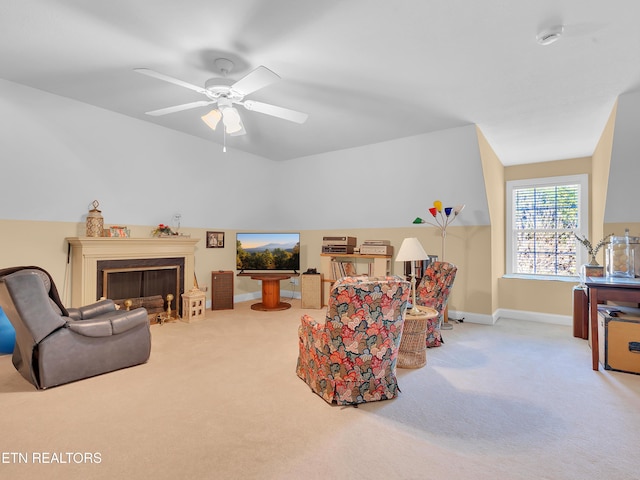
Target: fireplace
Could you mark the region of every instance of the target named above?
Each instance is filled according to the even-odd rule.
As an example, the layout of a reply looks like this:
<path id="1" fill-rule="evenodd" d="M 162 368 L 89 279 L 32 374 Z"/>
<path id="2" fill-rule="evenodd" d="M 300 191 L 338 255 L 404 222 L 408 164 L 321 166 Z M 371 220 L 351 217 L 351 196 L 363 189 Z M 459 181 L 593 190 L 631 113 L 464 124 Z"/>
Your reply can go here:
<path id="1" fill-rule="evenodd" d="M 194 261 L 195 245 L 200 240 L 177 236 L 157 238 L 83 237 L 66 238 L 71 247 L 71 306 L 76 307 L 92 303 L 102 297 L 111 298 L 118 301 L 152 298 L 155 303 L 160 295 L 163 300 L 163 310 L 167 306 L 164 301 L 169 293 L 173 296 L 171 307 L 173 312 L 180 311 L 181 305 L 181 294 L 191 289 L 194 285 Z"/>
<path id="2" fill-rule="evenodd" d="M 152 320 L 169 307 L 174 315 L 181 316 L 181 304 L 179 300 L 184 292 L 184 258 L 175 258 L 139 259 L 112 260 L 98 260 L 97 265 L 97 289 L 96 294 L 98 298 L 103 297 L 112 299 L 122 307 L 126 307 L 125 301 L 130 300 L 132 309 L 141 306 L 146 308 Z"/>

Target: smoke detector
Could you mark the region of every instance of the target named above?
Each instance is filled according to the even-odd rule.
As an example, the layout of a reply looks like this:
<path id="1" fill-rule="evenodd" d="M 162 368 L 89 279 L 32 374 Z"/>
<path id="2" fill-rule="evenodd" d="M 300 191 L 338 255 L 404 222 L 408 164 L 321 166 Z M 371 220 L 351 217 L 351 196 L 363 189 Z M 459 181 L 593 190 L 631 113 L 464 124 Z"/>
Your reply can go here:
<path id="1" fill-rule="evenodd" d="M 555 25 L 544 30 L 539 33 L 536 38 L 538 44 L 545 46 L 553 43 L 560 39 L 564 31 L 564 25 Z"/>

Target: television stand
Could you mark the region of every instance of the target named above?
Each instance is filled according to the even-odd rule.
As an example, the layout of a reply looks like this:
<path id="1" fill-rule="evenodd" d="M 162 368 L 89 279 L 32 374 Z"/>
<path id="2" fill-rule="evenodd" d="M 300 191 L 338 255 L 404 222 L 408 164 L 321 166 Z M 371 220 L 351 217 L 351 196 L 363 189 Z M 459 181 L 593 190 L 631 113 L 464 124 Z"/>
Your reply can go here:
<path id="1" fill-rule="evenodd" d="M 280 301 L 280 281 L 291 278 L 295 274 L 281 273 L 242 273 L 243 276 L 249 276 L 253 279 L 262 281 L 262 301 L 251 305 L 251 310 L 264 311 L 272 311 L 285 310 L 291 308 L 291 304 Z"/>

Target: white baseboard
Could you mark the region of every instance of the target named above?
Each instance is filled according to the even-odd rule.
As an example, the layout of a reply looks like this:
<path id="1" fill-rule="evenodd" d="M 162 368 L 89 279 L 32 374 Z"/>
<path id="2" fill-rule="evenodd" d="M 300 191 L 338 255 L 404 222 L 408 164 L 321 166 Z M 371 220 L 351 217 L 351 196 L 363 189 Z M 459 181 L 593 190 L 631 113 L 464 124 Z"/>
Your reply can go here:
<path id="1" fill-rule="evenodd" d="M 523 311 L 507 309 L 498 309 L 493 315 L 494 319 L 494 323 L 500 318 L 505 318 L 551 324 L 570 326 L 573 324 L 573 320 L 572 316 L 552 314 L 537 312 Z"/>
<path id="2" fill-rule="evenodd" d="M 449 310 L 448 315 L 451 321 L 456 320 L 461 320 L 465 322 L 481 324 L 492 325 L 496 322 L 491 315 L 485 314 L 472 313 L 466 312 Z"/>
<path id="3" fill-rule="evenodd" d="M 510 319 L 569 326 L 573 325 L 573 318 L 570 316 L 506 309 L 498 309 L 492 315 L 450 310 L 448 315 L 452 321 L 457 320 L 461 320 L 464 322 L 489 325 L 494 325 L 499 318 L 506 318 Z M 261 292 L 253 292 L 234 296 L 234 303 L 261 299 Z M 301 299 L 301 293 L 284 290 L 281 293 L 281 298 L 288 299 L 286 298 Z M 211 302 L 209 299 L 206 303 L 206 309 L 211 309 Z"/>
<path id="4" fill-rule="evenodd" d="M 573 320 L 571 316 L 525 311 L 506 309 L 497 309 L 493 315 L 472 313 L 459 311 L 449 311 L 449 316 L 452 320 L 461 319 L 465 322 L 489 325 L 494 325 L 498 319 L 502 318 L 560 325 L 569 326 L 573 325 Z"/>

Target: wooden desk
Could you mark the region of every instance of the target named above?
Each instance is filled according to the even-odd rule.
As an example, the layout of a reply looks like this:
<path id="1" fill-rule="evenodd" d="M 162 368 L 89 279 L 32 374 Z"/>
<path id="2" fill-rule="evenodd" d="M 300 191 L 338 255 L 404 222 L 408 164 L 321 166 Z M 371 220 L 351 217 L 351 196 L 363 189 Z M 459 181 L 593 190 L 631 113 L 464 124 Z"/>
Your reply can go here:
<path id="1" fill-rule="evenodd" d="M 249 276 L 253 279 L 262 281 L 262 301 L 251 305 L 251 309 L 261 311 L 272 311 L 283 310 L 291 308 L 291 304 L 280 301 L 280 281 L 288 279 L 297 274 L 277 273 L 242 273 L 241 275 Z"/>
<path id="2" fill-rule="evenodd" d="M 598 330 L 598 304 L 608 301 L 629 302 L 640 303 L 640 279 L 632 279 L 609 277 L 587 277 L 585 284 L 588 290 L 589 301 L 590 323 L 592 358 L 592 370 L 599 370 L 599 353 Z"/>

